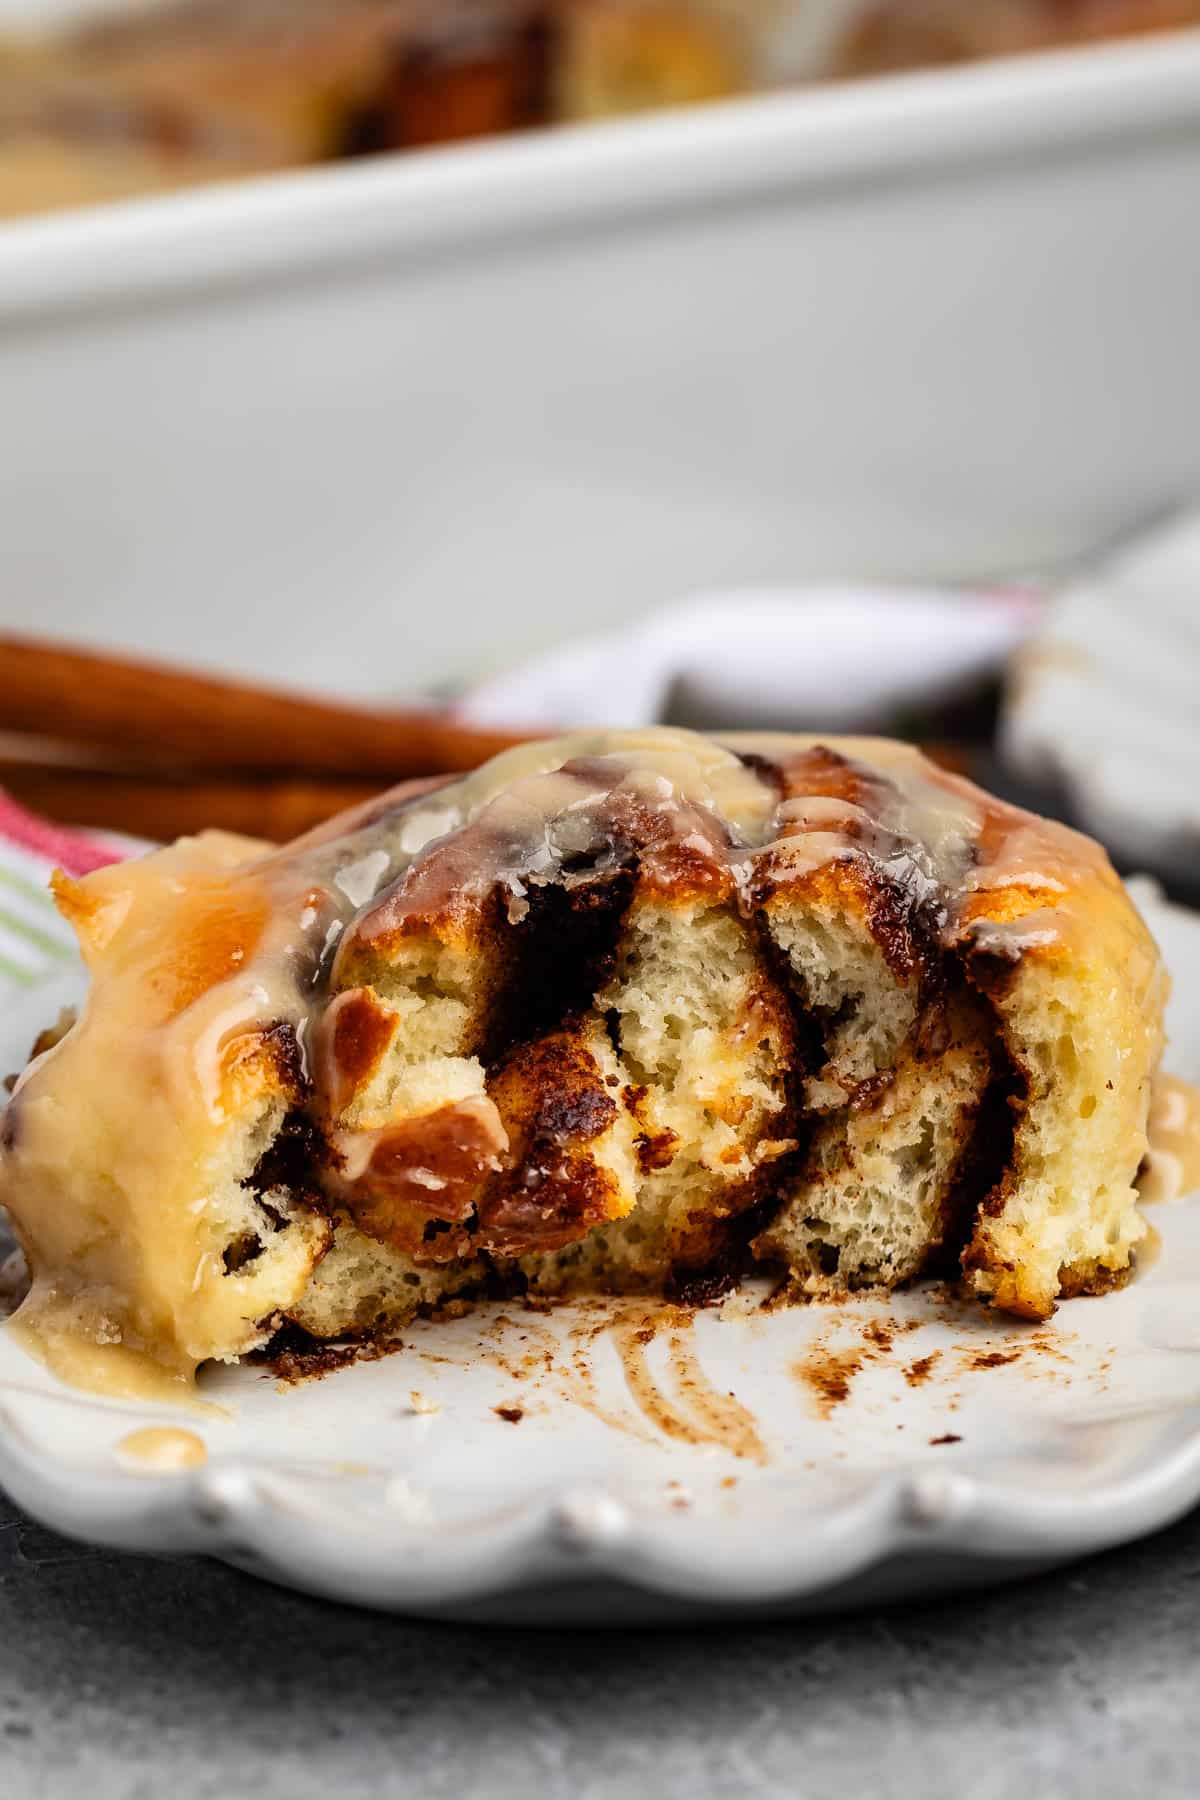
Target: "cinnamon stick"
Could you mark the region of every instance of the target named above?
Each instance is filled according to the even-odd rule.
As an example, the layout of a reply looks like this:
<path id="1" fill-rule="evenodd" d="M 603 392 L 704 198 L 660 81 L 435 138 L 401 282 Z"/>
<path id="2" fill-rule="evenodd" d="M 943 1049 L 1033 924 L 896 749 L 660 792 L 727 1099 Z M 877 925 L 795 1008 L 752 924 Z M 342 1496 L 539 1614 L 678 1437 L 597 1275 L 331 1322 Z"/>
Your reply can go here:
<path id="1" fill-rule="evenodd" d="M 530 734 L 476 729 L 434 710 L 357 706 L 10 635 L 0 635 L 0 731 L 23 732 L 105 751 L 157 767 L 175 765 L 202 771 L 233 770 L 289 776 L 346 777 L 382 786 L 407 776 L 467 771 Z"/>
<path id="2" fill-rule="evenodd" d="M 114 831 L 155 840 L 165 840 L 215 827 L 284 843 L 346 808 L 374 797 L 383 785 L 375 781 L 206 778 L 198 781 L 182 781 L 54 765 L 1 761 L 0 784 L 26 807 L 67 825 Z"/>

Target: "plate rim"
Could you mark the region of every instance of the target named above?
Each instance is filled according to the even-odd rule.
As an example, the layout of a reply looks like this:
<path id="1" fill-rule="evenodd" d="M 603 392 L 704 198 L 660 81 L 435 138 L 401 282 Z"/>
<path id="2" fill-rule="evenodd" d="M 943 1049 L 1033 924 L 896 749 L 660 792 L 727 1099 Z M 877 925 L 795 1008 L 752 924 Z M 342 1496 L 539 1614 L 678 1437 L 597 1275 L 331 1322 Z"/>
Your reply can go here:
<path id="1" fill-rule="evenodd" d="M 202 1468 L 176 1474 L 83 1470 L 39 1453 L 0 1397 L 0 1488 L 34 1520 L 76 1540 L 122 1551 L 168 1555 L 205 1555 L 287 1586 L 383 1611 L 417 1611 L 504 1599 L 527 1590 L 585 1580 L 618 1585 L 658 1599 L 704 1600 L 718 1607 L 793 1605 L 870 1576 L 895 1557 L 937 1557 L 986 1565 L 990 1579 L 1001 1580 L 1011 1568 L 1050 1566 L 1116 1547 L 1172 1523 L 1200 1499 L 1200 1404 L 1163 1406 L 1163 1420 L 1174 1422 L 1169 1449 L 1143 1455 L 1130 1470 L 1085 1492 L 1038 1493 L 961 1470 L 892 1470 L 880 1476 L 851 1502 L 804 1516 L 805 1530 L 754 1555 L 714 1558 L 711 1530 L 689 1544 L 674 1512 L 641 1516 L 602 1484 L 564 1484 L 440 1534 L 398 1509 L 385 1530 L 357 1531 L 355 1518 L 304 1502 L 304 1478 L 243 1456 L 218 1456 Z"/>

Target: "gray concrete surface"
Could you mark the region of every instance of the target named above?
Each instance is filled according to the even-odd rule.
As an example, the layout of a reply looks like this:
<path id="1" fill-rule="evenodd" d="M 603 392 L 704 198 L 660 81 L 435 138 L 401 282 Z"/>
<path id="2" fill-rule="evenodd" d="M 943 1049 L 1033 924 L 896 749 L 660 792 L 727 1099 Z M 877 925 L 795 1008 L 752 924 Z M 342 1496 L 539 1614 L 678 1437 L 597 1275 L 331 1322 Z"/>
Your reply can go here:
<path id="1" fill-rule="evenodd" d="M 884 1800 L 1194 1797 L 1200 1790 L 1200 1513 L 1153 1540 L 1019 1587 L 940 1604 L 812 1623 L 648 1633 L 525 1633 L 411 1623 L 309 1601 L 202 1562 L 158 1562 L 75 1547 L 22 1519 L 0 1499 L 0 1793 L 4 1800 L 308 1800 L 355 1800 L 394 1795 L 581 1800 L 858 1795 Z"/>

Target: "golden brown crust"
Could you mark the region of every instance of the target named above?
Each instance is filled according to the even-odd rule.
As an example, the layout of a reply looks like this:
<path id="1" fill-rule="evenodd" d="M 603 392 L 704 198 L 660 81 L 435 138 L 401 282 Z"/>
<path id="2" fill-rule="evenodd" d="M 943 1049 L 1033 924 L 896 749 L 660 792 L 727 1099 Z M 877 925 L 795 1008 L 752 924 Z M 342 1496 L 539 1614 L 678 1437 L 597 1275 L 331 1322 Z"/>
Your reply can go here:
<path id="1" fill-rule="evenodd" d="M 857 917 L 878 946 L 891 971 L 900 982 L 915 981 L 931 991 L 938 984 L 942 962 L 919 899 L 869 856 L 855 852 L 838 861 L 796 873 L 790 868 L 786 844 L 768 857 L 756 882 L 756 897 L 769 913 L 772 905 L 794 906 L 804 902 L 829 907 Z"/>
<path id="2" fill-rule="evenodd" d="M 580 1032 L 570 1026 L 535 1043 L 518 1046 L 504 1059 L 489 1082 L 489 1092 L 507 1132 L 509 1168 L 492 1183 L 480 1207 L 478 1246 L 496 1255 L 515 1256 L 554 1250 L 585 1235 L 593 1225 L 619 1216 L 629 1208 L 614 1174 L 597 1163 L 590 1146 L 613 1126 L 619 1108 Z"/>
<path id="3" fill-rule="evenodd" d="M 219 1068 L 223 1104 L 236 1111 L 255 1097 L 270 1093 L 293 1105 L 303 1101 L 307 1084 L 296 1032 L 289 1020 L 278 1020 L 231 1035 L 221 1047 Z"/>

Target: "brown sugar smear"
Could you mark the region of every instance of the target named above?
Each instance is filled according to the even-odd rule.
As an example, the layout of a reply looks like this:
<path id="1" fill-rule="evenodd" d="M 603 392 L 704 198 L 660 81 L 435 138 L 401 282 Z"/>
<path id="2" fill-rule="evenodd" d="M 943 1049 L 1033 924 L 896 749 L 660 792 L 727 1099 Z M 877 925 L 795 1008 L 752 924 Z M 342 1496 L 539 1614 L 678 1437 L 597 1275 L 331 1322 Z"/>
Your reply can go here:
<path id="1" fill-rule="evenodd" d="M 130 1392 L 137 1371 L 177 1392 L 206 1360 L 237 1360 L 286 1328 L 318 1343 L 389 1340 L 417 1317 L 484 1295 L 544 1302 L 608 1293 L 656 1310 L 667 1337 L 668 1400 L 630 1319 L 614 1327 L 641 1415 L 669 1436 L 698 1430 L 753 1460 L 761 1448 L 742 1402 L 711 1387 L 693 1356 L 693 1328 L 666 1295 L 717 1298 L 753 1268 L 772 1272 L 790 1301 L 830 1298 L 951 1271 L 985 1304 L 1044 1320 L 1062 1292 L 1097 1290 L 1121 1277 L 1143 1232 L 1133 1199 L 1161 1030 L 1163 979 L 1154 947 L 1102 855 L 1088 840 L 999 804 L 899 743 L 771 737 L 718 741 L 656 728 L 522 744 L 456 781 L 407 784 L 281 849 L 215 832 L 58 887 L 89 964 L 92 994 L 78 1022 L 23 1075 L 4 1119 L 0 1185 L 34 1276 L 18 1327 L 52 1366 L 83 1384 Z"/>
<path id="2" fill-rule="evenodd" d="M 706 1374 L 693 1343 L 694 1314 L 688 1309 L 654 1303 L 627 1312 L 609 1332 L 621 1361 L 631 1395 L 648 1420 L 665 1435 L 687 1443 L 714 1445 L 744 1459 L 765 1465 L 769 1456 L 753 1414 L 732 1392 L 721 1392 Z M 670 1398 L 651 1369 L 649 1349 L 664 1328 L 668 1338 L 668 1369 L 675 1392 Z"/>
<path id="3" fill-rule="evenodd" d="M 837 1350 L 821 1347 L 793 1363 L 791 1372 L 795 1378 L 806 1386 L 814 1398 L 819 1415 L 827 1420 L 835 1409 L 849 1399 L 854 1381 L 870 1358 L 865 1347 Z"/>

